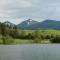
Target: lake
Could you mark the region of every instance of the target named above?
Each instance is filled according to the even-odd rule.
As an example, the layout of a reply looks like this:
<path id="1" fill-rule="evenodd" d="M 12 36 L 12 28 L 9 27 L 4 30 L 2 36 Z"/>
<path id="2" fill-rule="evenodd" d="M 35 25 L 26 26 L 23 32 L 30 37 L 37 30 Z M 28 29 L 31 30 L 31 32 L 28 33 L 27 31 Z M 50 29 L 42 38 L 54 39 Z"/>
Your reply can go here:
<path id="1" fill-rule="evenodd" d="M 22 44 L 20 45 L 0 45 L 0 60 L 60 60 L 60 44 Z"/>

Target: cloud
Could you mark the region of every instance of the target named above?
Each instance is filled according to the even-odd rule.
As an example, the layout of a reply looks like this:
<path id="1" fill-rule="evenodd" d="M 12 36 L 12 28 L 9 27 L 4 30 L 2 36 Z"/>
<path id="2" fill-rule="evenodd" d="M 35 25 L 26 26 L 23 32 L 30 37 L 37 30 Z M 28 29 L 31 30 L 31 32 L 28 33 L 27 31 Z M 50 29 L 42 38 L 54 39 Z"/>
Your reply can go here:
<path id="1" fill-rule="evenodd" d="M 12 17 L 16 15 L 17 11 L 21 9 L 26 9 L 30 7 L 32 7 L 32 3 L 30 1 L 26 0 L 0 0 L 0 16 L 12 16 Z"/>
<path id="2" fill-rule="evenodd" d="M 30 1 L 26 0 L 0 0 L 0 4 L 1 6 L 8 5 L 18 6 L 21 7 L 28 7 L 32 6 L 32 3 Z M 11 7 L 12 7 L 13 6 L 11 6 Z"/>
<path id="3" fill-rule="evenodd" d="M 11 22 L 15 24 L 19 24 L 23 21 L 27 19 L 22 18 L 18 18 L 14 17 L 16 18 L 10 17 L 0 16 L 0 22 L 10 21 Z"/>
<path id="4" fill-rule="evenodd" d="M 26 0 L 0 0 L 0 4 L 1 3 L 0 5 L 3 7 L 8 8 L 27 8 L 32 6 L 32 3 L 30 1 Z"/>
<path id="5" fill-rule="evenodd" d="M 0 16 L 10 17 L 11 19 L 11 17 L 16 18 L 17 16 L 18 19 L 17 20 L 22 21 L 23 19 L 30 18 L 39 20 L 48 19 L 46 18 L 53 19 L 60 20 L 60 0 L 0 0 Z M 20 17 L 21 20 L 19 20 Z M 12 18 L 11 21 L 13 20 L 14 21 Z M 16 19 L 14 20 L 16 21 Z M 9 18 L 9 20 L 10 20 L 10 19 Z"/>

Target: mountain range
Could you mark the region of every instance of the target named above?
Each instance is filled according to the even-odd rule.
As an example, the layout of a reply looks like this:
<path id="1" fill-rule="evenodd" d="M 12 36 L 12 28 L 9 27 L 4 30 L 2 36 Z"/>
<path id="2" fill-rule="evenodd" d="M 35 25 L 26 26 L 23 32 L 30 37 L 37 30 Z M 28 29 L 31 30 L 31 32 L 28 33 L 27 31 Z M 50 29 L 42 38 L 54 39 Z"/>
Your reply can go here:
<path id="1" fill-rule="evenodd" d="M 17 25 L 16 24 L 17 29 L 24 29 L 31 30 L 44 29 L 55 29 L 60 30 L 60 21 L 52 20 L 50 20 L 48 19 L 41 22 L 36 21 L 31 19 L 27 19 L 29 20 L 26 20 L 21 23 Z M 10 22 L 7 21 L 3 23 L 13 26 L 14 26 L 14 24 Z"/>

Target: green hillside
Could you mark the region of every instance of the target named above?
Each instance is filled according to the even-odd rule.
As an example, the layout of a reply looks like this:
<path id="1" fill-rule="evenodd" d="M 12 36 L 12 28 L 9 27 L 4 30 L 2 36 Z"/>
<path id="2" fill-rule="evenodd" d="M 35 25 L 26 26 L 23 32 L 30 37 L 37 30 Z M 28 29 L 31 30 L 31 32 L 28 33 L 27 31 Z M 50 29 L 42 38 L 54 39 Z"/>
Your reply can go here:
<path id="1" fill-rule="evenodd" d="M 31 30 L 44 29 L 55 29 L 60 30 L 60 21 L 50 20 L 44 20 L 46 21 L 36 23 L 28 26 L 28 27 L 23 28 L 25 29 L 29 30 L 27 29 Z"/>

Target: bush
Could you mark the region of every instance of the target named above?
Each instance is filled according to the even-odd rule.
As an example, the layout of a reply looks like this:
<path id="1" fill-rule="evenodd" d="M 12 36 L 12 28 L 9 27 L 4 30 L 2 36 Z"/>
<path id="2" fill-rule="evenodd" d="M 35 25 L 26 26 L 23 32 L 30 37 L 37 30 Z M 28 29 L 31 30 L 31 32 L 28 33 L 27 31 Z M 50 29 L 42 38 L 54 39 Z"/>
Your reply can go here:
<path id="1" fill-rule="evenodd" d="M 50 35 L 46 35 L 45 39 L 50 39 L 51 38 Z"/>
<path id="2" fill-rule="evenodd" d="M 56 37 L 51 39 L 51 42 L 54 43 L 60 43 L 60 36 L 56 36 Z"/>
<path id="3" fill-rule="evenodd" d="M 1 40 L 2 38 L 2 43 L 5 44 L 11 44 L 15 41 L 9 36 L 2 36 Z"/>

